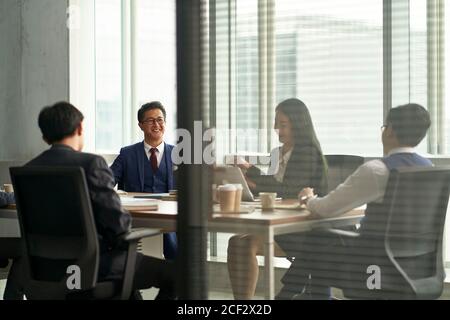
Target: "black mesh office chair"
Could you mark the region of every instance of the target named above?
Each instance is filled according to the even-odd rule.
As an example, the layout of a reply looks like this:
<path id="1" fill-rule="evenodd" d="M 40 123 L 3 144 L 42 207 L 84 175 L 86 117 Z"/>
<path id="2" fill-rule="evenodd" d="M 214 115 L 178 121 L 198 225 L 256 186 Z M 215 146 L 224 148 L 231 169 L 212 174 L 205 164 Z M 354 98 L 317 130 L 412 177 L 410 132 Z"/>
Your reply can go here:
<path id="1" fill-rule="evenodd" d="M 351 298 L 390 299 L 438 299 L 442 293 L 445 275 L 443 266 L 442 247 L 445 220 L 450 192 L 450 167 L 443 168 L 402 168 L 391 172 L 384 199 L 380 216 L 372 220 L 372 227 L 366 232 L 362 231 L 357 237 L 356 243 L 361 243 L 360 254 L 363 267 L 380 264 L 381 276 L 381 289 L 368 290 L 367 286 L 368 274 L 363 271 L 359 276 L 356 272 L 351 283 L 345 283 L 344 295 Z M 367 243 L 374 244 L 381 235 L 380 248 L 381 256 L 375 255 L 378 249 L 375 245 L 371 251 L 367 250 Z"/>
<path id="2" fill-rule="evenodd" d="M 328 191 L 334 190 L 337 186 L 345 181 L 358 167 L 364 163 L 364 158 L 359 156 L 349 155 L 324 155 L 327 161 L 328 167 Z"/>
<path id="3" fill-rule="evenodd" d="M 345 181 L 357 168 L 364 163 L 364 158 L 360 156 L 350 155 L 325 155 L 328 167 L 327 177 L 328 181 L 328 192 L 332 191 L 339 185 Z M 347 226 L 339 229 L 344 230 L 355 231 L 357 226 Z"/>
<path id="4" fill-rule="evenodd" d="M 308 298 L 312 288 L 311 284 L 316 288 L 329 286 L 342 289 L 345 297 L 355 299 L 436 299 L 442 294 L 444 277 L 442 246 L 445 219 L 450 192 L 450 167 L 444 168 L 403 168 L 391 171 L 383 202 L 375 209 L 366 214 L 365 220 L 359 232 L 353 232 L 336 229 L 325 229 L 318 232 L 306 242 L 300 243 L 302 239 L 301 234 L 286 241 L 282 246 L 286 250 L 291 248 L 296 257 L 306 257 L 296 269 L 291 270 L 292 283 L 286 283 L 279 297 L 283 299 L 296 298 Z M 303 290 L 307 294 L 301 294 L 304 277 L 308 273 L 312 274 L 312 279 Z M 336 241 L 347 244 L 347 246 L 333 245 Z M 374 271 L 378 267 L 379 275 Z"/>
<path id="5" fill-rule="evenodd" d="M 28 299 L 49 299 L 53 300 L 68 299 L 129 299 L 131 294 L 135 267 L 136 251 L 138 243 L 141 238 L 157 235 L 161 231 L 154 229 L 137 229 L 123 236 L 123 240 L 128 243 L 128 251 L 124 276 L 121 281 L 110 281 L 98 282 L 97 278 L 99 262 L 99 247 L 96 228 L 93 216 L 89 194 L 84 172 L 81 168 L 22 167 L 10 169 L 16 197 L 17 209 L 24 245 L 22 257 L 24 261 L 25 293 Z M 78 266 L 81 273 L 80 290 L 72 290 L 68 288 L 67 282 L 71 275 L 69 266 Z"/>

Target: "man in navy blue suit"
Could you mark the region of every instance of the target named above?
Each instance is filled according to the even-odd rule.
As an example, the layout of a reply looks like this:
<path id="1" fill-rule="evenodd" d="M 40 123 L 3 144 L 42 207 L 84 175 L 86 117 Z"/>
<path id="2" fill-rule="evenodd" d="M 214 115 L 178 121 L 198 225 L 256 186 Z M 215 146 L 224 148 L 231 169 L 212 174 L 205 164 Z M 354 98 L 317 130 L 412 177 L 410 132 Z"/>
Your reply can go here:
<path id="1" fill-rule="evenodd" d="M 159 193 L 166 193 L 174 189 L 173 166 L 171 155 L 174 146 L 164 143 L 164 137 L 166 122 L 166 111 L 163 105 L 159 102 L 155 101 L 142 106 L 138 112 L 139 127 L 143 132 L 145 137 L 143 142 L 122 148 L 119 155 L 111 166 L 117 184 L 119 189 L 128 192 Z M 166 259 L 174 260 L 176 256 L 177 246 L 177 239 L 175 233 L 166 233 L 164 236 L 164 255 Z"/>

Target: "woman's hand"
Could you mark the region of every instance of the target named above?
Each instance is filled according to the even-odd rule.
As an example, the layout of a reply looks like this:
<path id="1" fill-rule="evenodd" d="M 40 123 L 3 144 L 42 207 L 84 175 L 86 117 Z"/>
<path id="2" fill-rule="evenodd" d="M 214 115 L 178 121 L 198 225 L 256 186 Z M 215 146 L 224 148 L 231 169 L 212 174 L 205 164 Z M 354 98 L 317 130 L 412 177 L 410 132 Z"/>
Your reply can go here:
<path id="1" fill-rule="evenodd" d="M 252 165 L 249 163 L 243 158 L 239 156 L 236 156 L 234 159 L 234 163 L 235 165 L 243 170 L 245 170 L 249 169 Z"/>
<path id="2" fill-rule="evenodd" d="M 300 205 L 306 205 L 309 199 L 313 198 L 315 197 L 313 188 L 304 188 L 298 195 L 298 200 L 299 198 Z"/>
<path id="3" fill-rule="evenodd" d="M 254 182 L 246 176 L 245 175 L 245 179 L 248 185 L 251 190 L 255 190 L 256 188 L 256 183 Z"/>

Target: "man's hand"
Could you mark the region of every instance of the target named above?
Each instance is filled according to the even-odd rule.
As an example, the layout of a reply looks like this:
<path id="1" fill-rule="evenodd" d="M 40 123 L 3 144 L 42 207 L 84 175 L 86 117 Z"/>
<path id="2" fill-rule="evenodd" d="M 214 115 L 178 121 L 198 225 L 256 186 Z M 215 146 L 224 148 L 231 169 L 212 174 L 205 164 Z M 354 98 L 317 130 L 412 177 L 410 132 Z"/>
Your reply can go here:
<path id="1" fill-rule="evenodd" d="M 306 205 L 309 199 L 313 198 L 315 197 L 313 188 L 305 188 L 299 193 L 298 198 L 301 206 L 302 205 Z"/>

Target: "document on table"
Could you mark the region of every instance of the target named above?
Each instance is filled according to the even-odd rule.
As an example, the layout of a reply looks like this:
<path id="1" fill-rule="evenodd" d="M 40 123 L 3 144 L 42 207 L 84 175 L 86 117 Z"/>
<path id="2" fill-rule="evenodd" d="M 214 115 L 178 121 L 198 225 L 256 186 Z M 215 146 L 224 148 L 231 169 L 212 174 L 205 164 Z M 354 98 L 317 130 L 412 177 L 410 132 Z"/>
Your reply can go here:
<path id="1" fill-rule="evenodd" d="M 121 202 L 123 207 L 128 210 L 157 210 L 158 208 L 158 200 L 152 199 L 140 199 L 128 197 L 121 197 Z"/>

